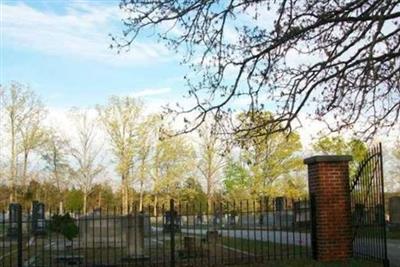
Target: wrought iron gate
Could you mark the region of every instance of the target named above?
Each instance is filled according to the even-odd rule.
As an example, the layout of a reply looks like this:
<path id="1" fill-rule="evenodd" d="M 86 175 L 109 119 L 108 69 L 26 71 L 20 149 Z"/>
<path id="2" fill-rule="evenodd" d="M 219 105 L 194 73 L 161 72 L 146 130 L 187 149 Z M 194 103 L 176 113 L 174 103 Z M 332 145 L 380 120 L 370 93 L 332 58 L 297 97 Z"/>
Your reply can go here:
<path id="1" fill-rule="evenodd" d="M 369 150 L 364 159 L 359 165 L 351 182 L 350 190 L 351 194 L 352 219 L 353 223 L 353 256 L 359 258 L 383 262 L 384 266 L 389 266 L 389 262 L 387 256 L 386 231 L 385 211 L 384 188 L 383 172 L 382 151 L 381 143 Z"/>

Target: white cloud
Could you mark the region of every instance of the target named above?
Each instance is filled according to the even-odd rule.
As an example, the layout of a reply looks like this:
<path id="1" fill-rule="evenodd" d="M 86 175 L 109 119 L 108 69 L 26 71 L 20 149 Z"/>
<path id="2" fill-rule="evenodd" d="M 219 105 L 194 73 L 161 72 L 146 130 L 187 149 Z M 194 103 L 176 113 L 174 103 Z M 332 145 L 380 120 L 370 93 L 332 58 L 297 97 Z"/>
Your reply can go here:
<path id="1" fill-rule="evenodd" d="M 4 43 L 29 49 L 33 49 L 42 53 L 59 56 L 63 56 L 87 59 L 114 65 L 150 64 L 171 59 L 168 49 L 161 44 L 154 42 L 142 43 L 144 42 L 136 42 L 129 52 L 118 55 L 114 50 L 108 49 L 111 41 L 108 33 L 119 33 L 122 28 L 120 21 L 122 14 L 117 5 L 113 6 L 105 6 L 78 2 L 68 6 L 65 13 L 60 14 L 48 11 L 35 9 L 25 4 L 20 3 L 15 5 L 2 4 L 2 32 Z"/>
<path id="2" fill-rule="evenodd" d="M 170 92 L 171 92 L 171 88 L 151 88 L 147 89 L 144 89 L 140 91 L 132 93 L 131 96 L 134 97 L 141 97 L 154 96 L 166 94 Z"/>

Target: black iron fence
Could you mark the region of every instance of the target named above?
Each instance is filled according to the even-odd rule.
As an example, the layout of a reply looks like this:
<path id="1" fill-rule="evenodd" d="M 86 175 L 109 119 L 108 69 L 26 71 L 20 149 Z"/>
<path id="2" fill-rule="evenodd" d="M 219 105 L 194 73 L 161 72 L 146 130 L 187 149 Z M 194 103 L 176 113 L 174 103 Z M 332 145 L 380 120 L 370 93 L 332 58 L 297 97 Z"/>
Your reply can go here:
<path id="1" fill-rule="evenodd" d="M 383 262 L 384 266 L 389 266 L 387 254 L 386 231 L 385 209 L 384 190 L 382 148 L 380 144 L 370 149 L 363 160 L 360 164 L 356 173 L 352 180 L 350 189 L 351 193 L 352 216 L 353 226 L 353 251 L 354 257 Z"/>
<path id="2" fill-rule="evenodd" d="M 3 211 L 0 215 L 0 266 L 128 266 L 201 266 L 252 265 L 269 261 L 286 260 L 311 257 L 310 218 L 310 204 L 308 200 L 288 200 L 281 197 L 273 200 L 253 201 L 244 201 L 236 203 L 217 203 L 210 206 L 195 204 L 171 202 L 167 207 L 161 206 L 156 209 L 149 207 L 140 212 L 134 205 L 129 214 L 121 214 L 120 209 L 98 209 L 86 214 L 77 212 L 61 214 L 45 211 L 44 206 L 37 203 L 33 205 L 33 211 L 23 211 L 18 204 L 11 205 L 9 211 Z"/>

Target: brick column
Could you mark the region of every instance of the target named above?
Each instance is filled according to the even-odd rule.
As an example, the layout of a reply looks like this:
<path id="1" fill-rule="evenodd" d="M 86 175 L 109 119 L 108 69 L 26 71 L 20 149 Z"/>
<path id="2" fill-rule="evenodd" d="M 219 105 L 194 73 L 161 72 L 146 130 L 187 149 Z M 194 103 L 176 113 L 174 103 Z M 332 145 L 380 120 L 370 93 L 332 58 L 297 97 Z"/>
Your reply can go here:
<path id="1" fill-rule="evenodd" d="M 314 156 L 304 160 L 304 163 L 308 165 L 308 172 L 309 190 L 312 203 L 312 242 L 314 258 L 319 261 L 343 261 L 352 257 L 352 243 L 351 214 L 349 182 L 349 172 L 348 163 L 352 160 L 352 156 Z"/>

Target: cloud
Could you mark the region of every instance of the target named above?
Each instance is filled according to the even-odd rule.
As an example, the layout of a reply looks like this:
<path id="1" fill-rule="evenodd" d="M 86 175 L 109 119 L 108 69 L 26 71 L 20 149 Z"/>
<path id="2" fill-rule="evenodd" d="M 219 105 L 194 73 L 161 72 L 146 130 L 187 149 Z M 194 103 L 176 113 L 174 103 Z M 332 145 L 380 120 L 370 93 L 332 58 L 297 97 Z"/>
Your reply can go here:
<path id="1" fill-rule="evenodd" d="M 123 65 L 152 64 L 171 59 L 169 51 L 166 47 L 161 44 L 155 42 L 138 42 L 126 53 L 117 54 L 116 51 L 109 48 L 111 41 L 108 33 L 119 33 L 122 28 L 121 18 L 122 14 L 117 5 L 107 6 L 97 4 L 77 3 L 73 2 L 66 7 L 65 12 L 58 13 L 47 10 L 39 10 L 22 3 L 14 4 L 16 5 L 2 3 L 2 15 L 1 28 L 4 44 L 8 44 L 26 49 L 32 49 L 47 54 L 59 56 L 74 57 L 78 59 L 94 60 L 98 62 L 106 63 L 114 65 Z"/>
<path id="2" fill-rule="evenodd" d="M 171 92 L 171 88 L 151 88 L 147 89 L 144 89 L 140 91 L 132 93 L 131 96 L 134 97 L 141 97 L 154 96 L 166 94 L 170 92 Z"/>

